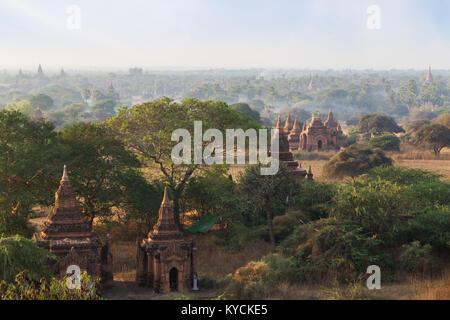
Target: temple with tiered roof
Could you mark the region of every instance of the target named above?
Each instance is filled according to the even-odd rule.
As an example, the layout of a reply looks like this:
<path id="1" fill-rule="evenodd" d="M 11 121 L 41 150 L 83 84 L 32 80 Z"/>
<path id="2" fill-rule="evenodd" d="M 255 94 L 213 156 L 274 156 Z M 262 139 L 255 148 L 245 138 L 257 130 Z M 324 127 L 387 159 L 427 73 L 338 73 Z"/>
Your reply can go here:
<path id="1" fill-rule="evenodd" d="M 138 240 L 136 281 L 141 285 L 151 287 L 156 293 L 166 293 L 172 291 L 185 291 L 192 290 L 193 286 L 193 281 L 196 268 L 196 248 L 193 242 L 184 239 L 184 236 L 174 218 L 173 207 L 169 199 L 167 188 L 165 188 L 163 201 L 160 208 L 158 221 L 153 230 L 149 233 L 147 239 Z"/>
<path id="2" fill-rule="evenodd" d="M 285 131 L 283 126 L 282 126 L 280 117 L 278 117 L 276 128 L 276 134 L 272 138 L 272 146 L 273 144 L 273 140 L 278 138 L 279 148 L 278 152 L 271 152 L 271 157 L 278 157 L 280 163 L 284 163 L 288 168 L 294 178 L 304 178 L 307 174 L 306 170 L 300 168 L 298 162 L 293 159 L 293 155 L 290 151 L 288 137 Z"/>
<path id="3" fill-rule="evenodd" d="M 36 233 L 33 238 L 39 247 L 47 249 L 57 257 L 57 260 L 49 260 L 45 266 L 58 277 L 62 278 L 66 275 L 68 266 L 75 265 L 95 278 L 100 277 L 106 285 L 112 284 L 112 257 L 109 246 L 109 238 L 105 247 L 103 246 L 96 233 L 92 232 L 92 228 L 79 209 L 78 204 L 69 179 L 66 166 L 64 166 L 63 175 L 58 189 L 55 196 L 55 206 L 48 216 L 40 232 Z"/>
<path id="4" fill-rule="evenodd" d="M 302 132 L 299 133 L 299 145 L 298 149 L 308 151 L 322 151 L 326 150 L 330 148 L 339 149 L 339 142 L 338 138 L 339 134 L 342 134 L 342 130 L 340 125 L 335 119 L 331 109 L 329 111 L 327 120 L 324 122 L 318 117 L 313 117 L 309 125 L 308 126 L 304 125 Z"/>

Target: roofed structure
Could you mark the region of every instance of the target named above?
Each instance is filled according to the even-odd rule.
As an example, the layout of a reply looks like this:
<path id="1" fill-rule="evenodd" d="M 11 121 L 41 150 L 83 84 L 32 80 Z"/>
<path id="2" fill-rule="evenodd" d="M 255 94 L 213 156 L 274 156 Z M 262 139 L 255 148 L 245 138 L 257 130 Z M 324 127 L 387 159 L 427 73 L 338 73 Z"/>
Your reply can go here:
<path id="1" fill-rule="evenodd" d="M 164 189 L 164 197 L 160 208 L 158 221 L 153 230 L 148 234 L 148 238 L 138 241 L 136 281 L 141 285 L 153 288 L 156 293 L 166 293 L 170 291 L 177 291 L 192 290 L 194 276 L 196 268 L 196 248 L 194 243 L 185 239 L 174 218 L 173 208 L 168 196 L 167 188 Z"/>
<path id="2" fill-rule="evenodd" d="M 105 271 L 112 270 L 112 256 L 110 253 L 109 242 L 102 249 L 102 244 L 97 235 L 92 231 L 92 227 L 82 214 L 78 207 L 78 204 L 69 179 L 66 166 L 64 166 L 63 175 L 58 189 L 55 195 L 55 206 L 48 216 L 42 228 L 41 232 L 35 233 L 34 238 L 39 247 L 47 249 L 57 257 L 59 261 L 49 261 L 47 264 L 48 269 L 58 277 L 62 278 L 66 275 L 67 267 L 71 265 L 75 265 L 79 266 L 81 270 L 87 271 L 91 276 L 105 279 L 109 277 L 112 281 L 112 273 L 105 277 Z M 106 253 L 102 260 L 102 250 Z"/>
<path id="3" fill-rule="evenodd" d="M 299 149 L 309 151 L 320 151 L 325 150 L 330 147 L 339 148 L 339 144 L 338 137 L 342 130 L 340 125 L 335 119 L 331 109 L 329 111 L 327 120 L 323 123 L 320 117 L 313 117 L 309 125 L 308 126 L 304 126 L 302 131 L 300 134 L 300 138 Z"/>
<path id="4" fill-rule="evenodd" d="M 288 168 L 292 174 L 295 178 L 304 178 L 307 174 L 306 170 L 299 168 L 298 162 L 293 159 L 293 155 L 290 151 L 288 137 L 284 130 L 282 126 L 280 117 L 278 117 L 276 128 L 276 134 L 272 137 L 272 141 L 278 137 L 279 147 L 278 153 L 274 152 L 271 152 L 272 157 L 278 157 L 279 161 L 286 164 Z"/>

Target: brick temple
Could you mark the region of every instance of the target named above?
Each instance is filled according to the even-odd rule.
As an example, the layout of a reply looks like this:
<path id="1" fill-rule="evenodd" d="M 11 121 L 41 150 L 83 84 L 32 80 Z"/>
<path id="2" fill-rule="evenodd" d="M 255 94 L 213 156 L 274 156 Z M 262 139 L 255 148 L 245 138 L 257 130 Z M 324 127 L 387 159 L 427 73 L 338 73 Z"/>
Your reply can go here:
<path id="1" fill-rule="evenodd" d="M 279 148 L 278 155 L 274 151 L 273 156 L 278 156 L 279 162 L 285 164 L 288 168 L 294 178 L 299 178 L 301 179 L 307 177 L 307 171 L 299 167 L 298 162 L 294 160 L 292 152 L 290 152 L 288 137 L 289 136 L 285 133 L 289 131 L 287 130 L 288 121 L 284 127 L 282 126 L 280 117 L 278 117 L 276 128 L 276 133 L 274 137 L 272 137 L 272 141 L 278 137 L 279 144 Z M 287 120 L 290 120 L 290 115 Z"/>
<path id="2" fill-rule="evenodd" d="M 60 185 L 55 196 L 55 205 L 43 225 L 41 232 L 35 233 L 34 239 L 39 247 L 47 249 L 57 257 L 57 261 L 52 260 L 47 262 L 46 266 L 56 277 L 63 278 L 66 274 L 68 266 L 73 265 L 79 266 L 82 271 L 87 271 L 88 274 L 95 278 L 101 278 L 103 284 L 107 286 L 111 285 L 113 280 L 112 267 L 112 256 L 110 249 L 109 236 L 104 247 L 97 235 L 92 230 L 91 226 L 82 214 L 80 210 L 67 173 L 67 168 L 65 165 Z"/>
<path id="3" fill-rule="evenodd" d="M 193 242 L 185 240 L 183 235 L 175 221 L 173 212 L 173 208 L 168 196 L 167 188 L 165 188 L 163 200 L 159 212 L 159 219 L 153 230 L 148 234 L 148 238 L 138 241 L 136 281 L 141 285 L 151 287 L 156 293 L 166 293 L 172 291 L 185 291 L 192 290 L 194 274 L 196 269 L 195 265 L 196 259 L 196 248 Z"/>
<path id="4" fill-rule="evenodd" d="M 335 149 L 339 149 L 339 135 L 343 133 L 340 124 L 335 119 L 332 111 L 330 108 L 327 119 L 324 123 L 319 117 L 313 117 L 311 121 L 307 126 L 305 123 L 301 129 L 297 117 L 293 122 L 289 113 L 282 131 L 287 137 L 290 152 L 291 151 L 301 150 L 306 151 L 323 151 L 331 148 Z"/>

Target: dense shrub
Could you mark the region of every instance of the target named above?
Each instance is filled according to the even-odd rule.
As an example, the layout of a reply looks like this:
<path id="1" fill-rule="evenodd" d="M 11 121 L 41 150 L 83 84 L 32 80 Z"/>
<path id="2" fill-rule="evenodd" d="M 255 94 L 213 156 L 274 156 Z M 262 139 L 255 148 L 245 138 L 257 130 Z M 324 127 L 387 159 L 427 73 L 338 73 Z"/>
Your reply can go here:
<path id="1" fill-rule="evenodd" d="M 294 201 L 293 208 L 300 210 L 306 214 L 312 220 L 318 220 L 316 219 L 327 217 L 331 206 L 331 202 L 337 191 L 337 189 L 335 185 L 317 182 L 313 182 L 309 180 L 303 180 L 298 183 L 297 192 Z"/>
<path id="2" fill-rule="evenodd" d="M 357 278 L 369 265 L 374 264 L 382 266 L 387 270 L 391 268 L 389 254 L 383 249 L 384 245 L 383 241 L 367 233 L 358 225 L 350 221 L 333 219 L 322 219 L 303 226 L 299 226 L 294 233 L 283 242 L 280 247 L 285 256 L 291 256 L 296 269 L 296 274 L 295 279 L 302 281 L 320 282 L 324 280 L 338 279 L 341 280 L 348 280 Z"/>
<path id="3" fill-rule="evenodd" d="M 367 182 L 369 183 L 365 184 L 356 183 L 352 186 L 348 186 L 342 187 L 335 197 L 335 206 L 332 213 L 333 216 L 339 219 L 350 220 L 360 226 L 365 232 L 387 238 L 389 233 L 392 229 L 393 224 L 399 221 L 400 216 L 408 214 L 408 204 L 406 200 L 403 196 L 401 187 L 391 182 L 382 180 Z"/>
<path id="4" fill-rule="evenodd" d="M 28 222 L 28 220 L 26 216 L 18 214 L 14 215 L 4 210 L 0 210 L 0 236 L 8 236 L 19 235 L 27 237 L 31 237 L 34 231 L 34 230 Z"/>
<path id="5" fill-rule="evenodd" d="M 402 245 L 403 252 L 400 256 L 401 267 L 405 270 L 409 272 L 419 272 L 423 273 L 431 270 L 433 265 L 433 258 L 431 253 L 432 249 L 431 245 L 426 244 L 422 247 L 419 241 L 415 241 L 410 244 Z"/>
<path id="6" fill-rule="evenodd" d="M 0 282 L 0 300 L 97 300 L 101 299 L 96 289 L 99 284 L 99 280 L 93 281 L 85 271 L 80 278 L 81 289 L 70 289 L 67 285 L 67 277 L 62 280 L 51 278 L 50 280 L 43 278 L 38 281 L 34 280 L 33 279 L 28 272 L 20 272 L 15 278 L 14 283 L 8 283 L 4 281 Z"/>
<path id="7" fill-rule="evenodd" d="M 399 151 L 400 149 L 400 139 L 397 137 L 393 135 L 386 134 L 384 135 L 376 136 L 370 139 L 369 142 L 369 147 L 374 148 L 379 148 L 386 151 Z"/>
<path id="8" fill-rule="evenodd" d="M 439 181 L 440 176 L 434 173 L 420 169 L 416 169 L 399 166 L 389 166 L 385 167 L 377 167 L 372 169 L 365 174 L 360 177 L 359 180 L 364 183 L 371 181 L 382 179 L 383 180 L 388 181 L 402 185 L 409 185 L 423 183 L 428 183 L 435 182 Z"/>
<path id="9" fill-rule="evenodd" d="M 238 269 L 234 274 L 231 282 L 228 286 L 225 292 L 225 297 L 229 299 L 258 300 L 264 299 L 266 295 L 266 287 L 264 283 L 269 274 L 269 266 L 265 263 L 261 261 L 259 262 L 251 261 L 245 266 Z"/>
<path id="10" fill-rule="evenodd" d="M 28 278 L 32 280 L 38 280 L 44 277 L 49 277 L 49 274 L 43 265 L 48 258 L 55 258 L 49 251 L 37 247 L 33 241 L 19 236 L 13 236 L 15 237 L 4 238 L 0 238 L 0 279 L 10 283 L 13 282 L 17 274 L 23 271 L 27 271 Z"/>
<path id="11" fill-rule="evenodd" d="M 450 253 L 450 207 L 440 207 L 442 208 L 432 209 L 400 223 L 396 227 L 397 231 L 396 236 L 396 242 L 400 244 L 403 243 L 409 243 L 415 241 L 419 241 L 423 244 L 429 244 L 436 248 Z"/>
<path id="12" fill-rule="evenodd" d="M 341 151 L 330 159 L 324 166 L 323 169 L 324 174 L 331 177 L 341 178 L 346 176 L 355 177 L 368 171 L 373 168 L 380 166 L 388 166 L 392 165 L 392 159 L 386 156 L 381 149 L 372 149 L 362 146 L 353 145 Z"/>

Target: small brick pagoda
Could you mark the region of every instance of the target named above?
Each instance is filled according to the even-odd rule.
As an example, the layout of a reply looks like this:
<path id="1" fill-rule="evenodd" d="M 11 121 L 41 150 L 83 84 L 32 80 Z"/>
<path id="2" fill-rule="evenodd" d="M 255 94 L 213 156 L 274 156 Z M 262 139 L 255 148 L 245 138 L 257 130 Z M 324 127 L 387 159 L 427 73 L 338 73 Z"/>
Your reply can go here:
<path id="1" fill-rule="evenodd" d="M 57 257 L 57 261 L 52 260 L 48 262 L 46 266 L 56 277 L 63 278 L 66 274 L 68 266 L 73 265 L 79 266 L 82 271 L 87 271 L 90 276 L 101 278 L 104 285 L 108 286 L 112 284 L 113 279 L 112 270 L 112 256 L 110 251 L 109 236 L 105 246 L 103 246 L 97 235 L 92 230 L 92 228 L 79 210 L 77 201 L 72 189 L 67 172 L 67 167 L 64 165 L 64 172 L 58 189 L 55 196 L 55 206 L 48 216 L 42 228 L 41 232 L 35 233 L 34 239 L 39 247 L 47 249 Z"/>
<path id="2" fill-rule="evenodd" d="M 173 211 L 172 205 L 168 197 L 167 188 L 165 188 L 163 200 L 159 212 L 159 219 L 153 230 L 148 234 L 148 238 L 138 241 L 137 256 L 137 264 L 136 281 L 141 285 L 153 288 L 156 293 L 166 293 L 172 291 L 183 291 L 192 290 L 194 273 L 196 269 L 196 248 L 193 242 L 185 240 L 183 235 L 175 221 Z"/>
<path id="3" fill-rule="evenodd" d="M 280 163 L 285 163 L 294 178 L 305 178 L 307 174 L 306 170 L 299 168 L 298 162 L 293 159 L 293 155 L 290 151 L 288 137 L 281 123 L 280 117 L 278 117 L 276 128 L 277 134 L 271 139 L 274 140 L 278 134 L 279 144 L 279 148 L 278 155 Z M 278 156 L 274 151 L 273 156 Z"/>

